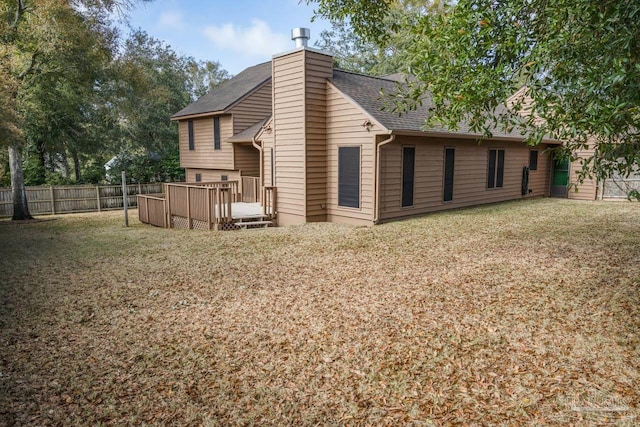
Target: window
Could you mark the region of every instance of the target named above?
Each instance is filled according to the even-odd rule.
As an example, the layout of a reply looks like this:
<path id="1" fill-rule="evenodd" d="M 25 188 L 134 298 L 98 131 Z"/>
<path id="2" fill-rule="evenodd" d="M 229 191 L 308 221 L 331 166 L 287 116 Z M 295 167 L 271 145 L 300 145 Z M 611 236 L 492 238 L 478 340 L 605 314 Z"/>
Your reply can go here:
<path id="1" fill-rule="evenodd" d="M 214 117 L 213 120 L 214 143 L 214 149 L 216 150 L 220 150 L 221 148 L 220 131 L 220 117 Z"/>
<path id="2" fill-rule="evenodd" d="M 414 200 L 414 180 L 415 158 L 415 147 L 410 147 L 402 147 L 402 202 L 401 207 L 413 206 Z"/>
<path id="3" fill-rule="evenodd" d="M 529 170 L 533 171 L 537 170 L 538 158 L 538 150 L 530 150 L 529 166 Z"/>
<path id="4" fill-rule="evenodd" d="M 487 182 L 487 188 L 491 189 L 494 188 L 499 188 L 503 187 L 504 165 L 505 153 L 505 149 L 489 149 L 488 169 Z"/>
<path id="5" fill-rule="evenodd" d="M 195 150 L 194 137 L 194 133 L 193 120 L 189 120 L 188 123 L 188 140 L 189 150 Z"/>
<path id="6" fill-rule="evenodd" d="M 228 175 L 221 175 L 221 181 L 228 181 Z"/>
<path id="7" fill-rule="evenodd" d="M 338 205 L 345 207 L 360 208 L 360 147 L 338 147 Z"/>
<path id="8" fill-rule="evenodd" d="M 202 177 L 201 173 L 196 173 L 195 176 L 195 180 L 196 182 L 200 182 L 202 181 Z"/>
<path id="9" fill-rule="evenodd" d="M 454 169 L 455 149 L 453 148 L 445 148 L 444 158 L 445 162 L 444 167 L 444 177 L 443 200 L 445 202 L 453 200 Z"/>

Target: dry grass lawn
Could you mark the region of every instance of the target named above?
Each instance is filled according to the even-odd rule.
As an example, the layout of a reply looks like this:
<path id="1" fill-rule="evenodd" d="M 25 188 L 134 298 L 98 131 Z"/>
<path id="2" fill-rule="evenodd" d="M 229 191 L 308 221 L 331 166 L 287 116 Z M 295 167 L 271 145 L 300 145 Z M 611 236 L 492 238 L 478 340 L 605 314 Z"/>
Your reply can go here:
<path id="1" fill-rule="evenodd" d="M 121 213 L 58 216 L 31 223 L 0 222 L 0 425 L 440 425 L 542 425 L 637 424 L 640 420 L 640 204 L 538 199 L 444 213 L 368 228 L 325 224 L 223 233 L 158 229 L 132 221 L 133 227 L 124 228 Z"/>

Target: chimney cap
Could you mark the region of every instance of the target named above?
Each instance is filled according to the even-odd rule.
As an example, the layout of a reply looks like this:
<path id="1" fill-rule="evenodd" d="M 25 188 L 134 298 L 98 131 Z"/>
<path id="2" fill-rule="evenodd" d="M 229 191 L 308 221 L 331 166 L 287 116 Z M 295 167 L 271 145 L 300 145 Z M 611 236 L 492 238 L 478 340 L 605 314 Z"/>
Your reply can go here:
<path id="1" fill-rule="evenodd" d="M 306 28 L 294 28 L 291 32 L 291 39 L 295 41 L 297 47 L 307 47 L 310 36 L 310 29 Z"/>

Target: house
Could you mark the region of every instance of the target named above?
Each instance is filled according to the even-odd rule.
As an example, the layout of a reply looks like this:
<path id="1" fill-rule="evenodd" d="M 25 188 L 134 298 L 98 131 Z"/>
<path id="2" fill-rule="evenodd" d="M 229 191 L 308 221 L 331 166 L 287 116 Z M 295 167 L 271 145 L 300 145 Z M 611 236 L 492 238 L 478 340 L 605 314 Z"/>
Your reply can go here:
<path id="1" fill-rule="evenodd" d="M 495 131 L 492 138 L 478 142 L 480 136 L 463 125 L 455 132 L 439 129 L 423 130 L 428 105 L 401 115 L 387 111 L 380 91 L 393 93 L 397 87 L 398 76 L 374 77 L 334 69 L 332 54 L 307 47 L 308 30 L 298 30 L 295 49 L 273 56 L 272 61 L 250 67 L 175 114 L 171 119 L 178 122 L 181 166 L 185 168 L 188 183 L 239 181 L 244 177 L 253 177 L 260 187 L 275 188 L 278 225 L 323 221 L 367 225 L 442 210 L 530 197 L 549 196 L 595 199 L 596 185 L 587 182 L 577 193 L 567 191 L 567 185 L 578 164 L 554 163 L 546 149 L 561 142 L 554 140 L 543 140 L 539 146 L 527 146 L 518 132 Z"/>

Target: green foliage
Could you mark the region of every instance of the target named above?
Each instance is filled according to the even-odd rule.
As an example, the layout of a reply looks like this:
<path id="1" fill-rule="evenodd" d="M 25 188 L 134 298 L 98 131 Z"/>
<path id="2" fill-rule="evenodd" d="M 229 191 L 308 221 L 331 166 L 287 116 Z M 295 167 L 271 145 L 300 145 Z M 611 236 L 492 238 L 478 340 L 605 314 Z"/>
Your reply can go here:
<path id="1" fill-rule="evenodd" d="M 410 31 L 422 14 L 429 12 L 437 12 L 438 2 L 411 0 L 400 0 L 388 4 L 387 12 L 378 28 L 384 28 L 385 32 L 373 40 L 367 38 L 360 33 L 356 32 L 348 20 L 336 20 L 334 15 L 327 15 L 331 20 L 332 29 L 323 31 L 320 35 L 320 40 L 315 43 L 316 47 L 333 53 L 336 67 L 344 70 L 372 75 L 384 75 L 407 71 L 407 59 L 405 55 L 405 46 L 413 36 Z"/>
<path id="2" fill-rule="evenodd" d="M 637 1 L 561 0 L 551 2 L 544 0 L 461 0 L 443 2 L 439 13 L 421 13 L 415 25 L 407 26 L 410 35 L 404 47 L 407 68 L 417 78 L 396 102 L 398 111 L 410 109 L 422 102 L 428 92 L 433 107 L 426 126 L 444 125 L 453 130 L 463 121 L 470 122 L 472 129 L 490 136 L 496 125 L 505 129 L 517 127 L 534 143 L 549 137 L 564 141 L 563 155 L 573 159 L 577 153 L 595 149 L 595 153 L 583 159 L 582 178 L 594 176 L 604 178 L 617 174 L 626 176 L 640 163 L 640 5 Z M 367 2 L 319 0 L 320 15 L 342 19 L 349 18 L 356 33 L 378 44 L 388 39 L 396 27 L 391 26 L 391 31 L 381 24 L 391 9 L 393 1 Z M 500 103 L 510 106 L 509 113 L 496 117 L 495 110 Z M 517 98 L 511 96 L 522 88 Z"/>
<path id="3" fill-rule="evenodd" d="M 127 0 L 86 0 L 75 2 L 60 0 L 0 0 L 0 146 L 20 146 L 24 153 L 24 176 L 28 184 L 47 184 L 63 182 L 97 183 L 106 179 L 105 162 L 114 156 L 134 156 L 137 160 L 129 163 L 140 167 L 140 176 L 146 176 L 153 180 L 183 178 L 184 173 L 179 167 L 177 126 L 169 121 L 169 116 L 230 76 L 217 61 L 198 62 L 191 58 L 178 55 L 168 46 L 140 31 L 134 31 L 124 43 L 120 42 L 112 20 L 117 16 L 121 17 L 134 2 Z M 10 182 L 7 168 L 0 168 L 0 180 Z"/>

